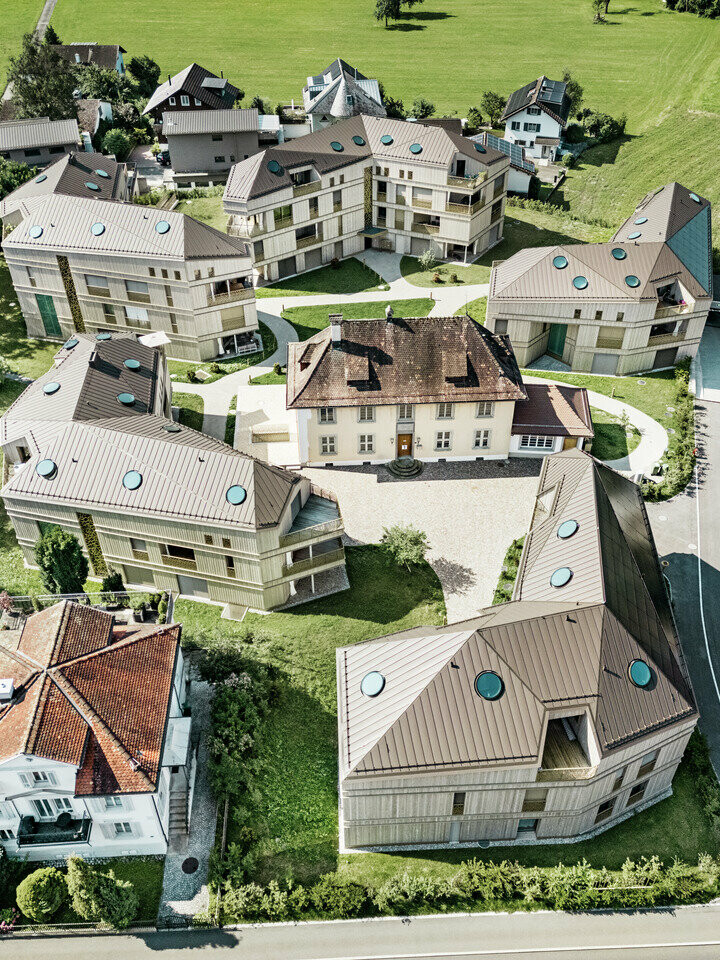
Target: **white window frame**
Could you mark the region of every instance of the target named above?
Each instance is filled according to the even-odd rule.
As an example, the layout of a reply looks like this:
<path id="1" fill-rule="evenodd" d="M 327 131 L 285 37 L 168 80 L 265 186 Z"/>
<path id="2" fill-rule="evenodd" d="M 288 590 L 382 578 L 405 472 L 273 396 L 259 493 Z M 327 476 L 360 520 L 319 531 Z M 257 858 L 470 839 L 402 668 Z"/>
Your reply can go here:
<path id="1" fill-rule="evenodd" d="M 107 290 L 107 296 L 110 296 L 109 280 L 106 276 L 86 274 L 84 276 L 88 294 L 93 296 L 98 294 L 90 293 L 90 287 L 100 290 Z"/>
<path id="2" fill-rule="evenodd" d="M 176 105 L 176 97 L 174 96 L 170 96 L 168 101 L 170 105 Z"/>
<path id="3" fill-rule="evenodd" d="M 66 812 L 73 813 L 73 807 L 71 801 L 66 797 L 57 797 L 53 800 L 58 815 L 61 813 Z"/>
<path id="4" fill-rule="evenodd" d="M 55 816 L 52 805 L 49 799 L 43 798 L 33 798 L 32 803 L 37 815 L 40 819 L 45 819 L 50 820 L 55 818 Z"/>
<path id="5" fill-rule="evenodd" d="M 320 454 L 324 456 L 336 454 L 337 448 L 336 435 L 325 435 L 320 437 Z"/>
<path id="6" fill-rule="evenodd" d="M 414 418 L 414 404 L 404 404 L 400 403 L 397 408 L 397 422 L 412 422 Z M 407 416 L 402 415 L 404 410 L 408 412 Z"/>
<path id="7" fill-rule="evenodd" d="M 439 402 L 436 406 L 436 420 L 450 420 L 454 418 L 454 404 L 451 402 Z"/>
<path id="8" fill-rule="evenodd" d="M 194 99 L 194 104 L 197 106 L 202 106 L 202 101 L 196 97 Z"/>
<path id="9" fill-rule="evenodd" d="M 120 797 L 112 795 L 113 796 L 107 796 L 104 798 L 106 810 L 122 809 L 123 805 L 122 799 Z"/>
<path id="10" fill-rule="evenodd" d="M 363 405 L 358 408 L 358 422 L 375 422 L 375 407 L 371 405 Z"/>
<path id="11" fill-rule="evenodd" d="M 142 322 L 149 322 L 149 316 L 146 308 L 128 304 L 124 306 L 127 319 Z"/>
<path id="12" fill-rule="evenodd" d="M 149 296 L 149 286 L 147 282 L 135 280 L 127 279 L 125 281 L 126 292 L 131 293 L 135 293 Z"/>
<path id="13" fill-rule="evenodd" d="M 448 451 L 452 449 L 452 431 L 436 431 L 435 442 L 435 451 Z"/>
<path id="14" fill-rule="evenodd" d="M 519 444 L 519 449 L 552 449 L 554 445 L 555 439 L 553 436 L 541 435 L 522 435 Z"/>
<path id="15" fill-rule="evenodd" d="M 511 121 L 511 130 L 514 131 L 518 131 L 521 129 L 521 125 L 520 121 Z"/>
<path id="16" fill-rule="evenodd" d="M 491 431 L 488 429 L 480 429 L 475 430 L 474 439 L 474 449 L 489 449 L 491 444 Z"/>
<path id="17" fill-rule="evenodd" d="M 190 104 L 190 99 L 188 95 L 181 95 L 180 99 L 182 107 L 183 106 L 189 106 Z"/>
<path id="18" fill-rule="evenodd" d="M 494 415 L 494 402 L 490 401 L 478 401 L 476 408 L 476 418 L 492 418 Z"/>
<path id="19" fill-rule="evenodd" d="M 323 424 L 334 424 L 337 422 L 336 417 L 336 408 L 331 406 L 326 406 L 318 408 L 318 423 Z"/>
<path id="20" fill-rule="evenodd" d="M 125 821 L 120 822 L 114 822 L 113 825 L 116 837 L 132 836 L 132 823 Z"/>
<path id="21" fill-rule="evenodd" d="M 374 453 L 374 434 L 360 434 L 358 437 L 358 452 L 361 454 Z"/>

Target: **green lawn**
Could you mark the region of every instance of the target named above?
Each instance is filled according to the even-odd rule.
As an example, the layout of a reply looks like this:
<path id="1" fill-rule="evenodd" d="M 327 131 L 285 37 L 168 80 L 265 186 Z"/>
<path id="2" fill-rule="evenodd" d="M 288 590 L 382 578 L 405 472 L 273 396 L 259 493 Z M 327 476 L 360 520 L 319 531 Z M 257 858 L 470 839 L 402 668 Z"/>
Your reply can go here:
<path id="1" fill-rule="evenodd" d="M 227 444 L 234 447 L 235 430 L 237 413 L 236 414 L 237 399 L 237 395 L 234 395 L 229 405 L 228 414 L 225 425 L 225 434 L 224 439 Z"/>
<path id="2" fill-rule="evenodd" d="M 226 232 L 228 217 L 223 211 L 222 195 L 181 200 L 175 210 L 190 215 L 195 219 L 209 225 L 222 232 Z"/>
<path id="3" fill-rule="evenodd" d="M 189 370 L 204 371 L 210 376 L 203 383 L 211 383 L 225 375 L 259 363 L 274 353 L 277 348 L 277 341 L 275 336 L 268 326 L 260 320 L 259 329 L 263 343 L 263 351 L 240 358 L 228 359 L 221 359 L 202 363 L 180 360 L 168 359 L 168 369 L 175 382 L 189 382 L 187 374 Z M 213 372 L 210 368 L 216 364 L 220 368 L 219 372 Z"/>
<path id="4" fill-rule="evenodd" d="M 204 408 L 204 403 L 202 397 L 196 394 L 186 393 L 174 392 L 172 398 L 172 404 L 180 408 L 179 417 L 179 423 L 196 430 L 202 431 Z"/>
<path id="5" fill-rule="evenodd" d="M 615 460 L 626 456 L 637 447 L 641 439 L 639 431 L 632 424 L 626 432 L 619 418 L 615 417 L 603 410 L 591 408 L 592 419 L 595 431 L 595 435 L 592 446 L 593 455 L 602 460 Z"/>
<path id="6" fill-rule="evenodd" d="M 287 375 L 285 371 L 277 374 L 272 370 L 249 380 L 250 385 L 279 385 L 287 383 Z"/>
<path id="7" fill-rule="evenodd" d="M 466 303 L 468 304 L 456 312 L 456 316 L 468 315 L 479 323 L 484 325 L 486 320 L 487 300 L 485 296 Z"/>
<path id="8" fill-rule="evenodd" d="M 334 312 L 342 313 L 344 319 L 373 319 L 385 317 L 385 311 L 388 303 L 392 305 L 396 318 L 427 316 L 434 305 L 433 299 L 427 298 L 417 298 L 417 299 L 378 301 L 360 303 L 324 304 L 320 306 L 295 307 L 286 309 L 282 314 L 283 318 L 292 324 L 298 335 L 299 340 L 305 340 L 329 325 L 329 315 Z"/>
<path id="9" fill-rule="evenodd" d="M 4 89 L 6 81 L 9 57 L 18 55 L 23 34 L 34 30 L 43 7 L 43 0 L 7 0 L 2 6 L 2 29 L 0 29 L 0 95 Z"/>
<path id="10" fill-rule="evenodd" d="M 377 289 L 382 283 L 382 278 L 356 258 L 352 257 L 340 262 L 337 267 L 325 266 L 289 279 L 275 282 L 272 286 L 257 287 L 256 294 L 258 298 L 270 297 L 345 294 L 353 294 Z"/>
<path id="11" fill-rule="evenodd" d="M 24 320 L 17 304 L 17 300 L 5 259 L 0 255 L 0 355 L 7 360 L 13 372 L 35 380 L 49 369 L 60 346 L 59 343 L 28 338 Z"/>

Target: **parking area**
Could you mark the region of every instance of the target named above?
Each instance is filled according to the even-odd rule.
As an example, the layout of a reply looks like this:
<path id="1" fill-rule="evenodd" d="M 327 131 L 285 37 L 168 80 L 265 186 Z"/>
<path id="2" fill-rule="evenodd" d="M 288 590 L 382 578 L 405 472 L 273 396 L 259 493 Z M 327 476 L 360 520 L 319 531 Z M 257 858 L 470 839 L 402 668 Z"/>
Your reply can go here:
<path id="1" fill-rule="evenodd" d="M 350 541 L 362 543 L 379 541 L 386 526 L 411 523 L 427 534 L 430 545 L 429 559 L 443 586 L 449 622 L 473 616 L 479 609 L 490 604 L 506 551 L 512 540 L 524 534 L 529 526 L 542 459 L 426 464 L 422 474 L 410 480 L 397 480 L 384 467 L 308 468 L 303 471 L 313 482 L 337 495 L 344 520 L 346 534 Z"/>

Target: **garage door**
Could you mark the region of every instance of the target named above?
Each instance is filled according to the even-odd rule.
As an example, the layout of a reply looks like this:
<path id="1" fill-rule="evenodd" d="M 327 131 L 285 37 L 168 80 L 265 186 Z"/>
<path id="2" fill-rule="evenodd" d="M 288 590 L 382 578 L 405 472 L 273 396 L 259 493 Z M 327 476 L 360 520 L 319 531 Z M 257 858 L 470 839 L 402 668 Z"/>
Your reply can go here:
<path id="1" fill-rule="evenodd" d="M 425 238 L 417 238 L 413 237 L 411 243 L 411 253 L 415 256 L 419 256 L 430 250 L 431 245 L 429 239 Z"/>
<path id="2" fill-rule="evenodd" d="M 154 580 L 152 571 L 148 569 L 136 566 L 123 565 L 123 578 L 126 585 L 133 585 L 154 586 Z"/>
<path id="3" fill-rule="evenodd" d="M 592 374 L 615 375 L 617 371 L 618 361 L 618 356 L 613 354 L 594 354 L 591 370 Z"/>
<path id="4" fill-rule="evenodd" d="M 322 248 L 318 248 L 305 252 L 305 270 L 315 269 L 322 266 Z"/>
<path id="5" fill-rule="evenodd" d="M 293 275 L 297 273 L 295 256 L 278 261 L 278 276 L 281 278 Z"/>
<path id="6" fill-rule="evenodd" d="M 190 596 L 207 597 L 209 593 L 207 581 L 203 579 L 177 574 L 179 592 L 183 595 Z"/>
<path id="7" fill-rule="evenodd" d="M 654 368 L 662 368 L 674 366 L 676 362 L 678 349 L 679 348 L 675 347 L 657 351 L 655 357 Z"/>

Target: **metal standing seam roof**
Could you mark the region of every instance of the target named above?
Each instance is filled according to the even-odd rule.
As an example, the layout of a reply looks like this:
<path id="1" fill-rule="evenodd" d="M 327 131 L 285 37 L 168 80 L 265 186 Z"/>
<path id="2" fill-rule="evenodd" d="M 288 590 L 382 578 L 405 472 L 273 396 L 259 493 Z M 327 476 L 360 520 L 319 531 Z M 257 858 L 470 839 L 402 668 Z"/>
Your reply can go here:
<path id="1" fill-rule="evenodd" d="M 206 108 L 215 109 L 230 109 L 240 93 L 239 89 L 196 63 L 192 63 L 177 74 L 157 87 L 144 108 L 143 114 L 147 114 L 163 104 L 171 96 L 178 95 L 181 91 L 186 94 L 201 101 Z M 219 86 L 210 86 L 204 81 L 217 81 Z M 216 90 L 226 90 L 226 96 L 221 96 Z"/>
<path id="2" fill-rule="evenodd" d="M 630 232 L 641 231 L 643 242 L 666 241 L 680 230 L 701 211 L 710 206 L 710 201 L 699 196 L 699 203 L 691 199 L 691 191 L 677 182 L 672 182 L 647 194 L 640 202 L 633 213 L 618 229 L 612 238 L 612 242 L 624 242 Z M 641 217 L 646 219 L 641 225 L 634 222 Z"/>
<path id="3" fill-rule="evenodd" d="M 175 111 L 170 111 L 163 113 L 163 133 L 166 137 L 180 135 L 227 133 L 258 132 L 260 128 L 258 110 L 255 108 L 245 109 L 219 110 L 215 109 Z"/>
<path id="4" fill-rule="evenodd" d="M 305 111 L 309 114 L 325 114 L 338 118 L 362 114 L 385 117 L 387 112 L 380 98 L 376 82 L 364 81 L 356 81 L 350 74 L 342 73 L 328 84 L 319 94 L 309 101 Z M 353 99 L 351 105 L 346 101 L 349 96 Z"/>
<path id="5" fill-rule="evenodd" d="M 515 403 L 511 431 L 513 435 L 531 434 L 593 438 L 594 432 L 587 390 L 583 388 L 546 383 L 524 383 L 527 399 Z"/>
<path id="6" fill-rule="evenodd" d="M 77 120 L 73 119 L 59 120 L 51 120 L 47 118 L 36 118 L 25 120 L 16 120 L 0 123 L 0 151 L 11 151 L 15 150 L 60 145 L 77 145 L 81 139 Z"/>

